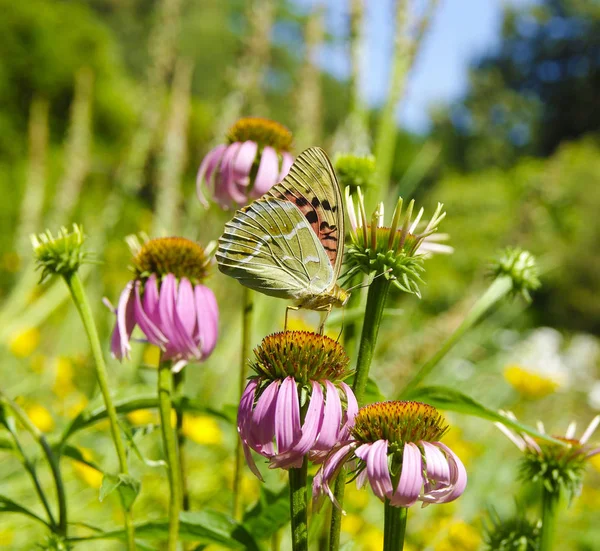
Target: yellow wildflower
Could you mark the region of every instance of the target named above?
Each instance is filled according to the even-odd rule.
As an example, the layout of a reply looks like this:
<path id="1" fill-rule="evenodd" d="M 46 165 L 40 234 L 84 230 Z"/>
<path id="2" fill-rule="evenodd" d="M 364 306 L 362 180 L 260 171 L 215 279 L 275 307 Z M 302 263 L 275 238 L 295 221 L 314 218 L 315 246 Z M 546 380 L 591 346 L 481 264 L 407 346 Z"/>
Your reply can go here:
<path id="1" fill-rule="evenodd" d="M 147 409 L 140 409 L 131 412 L 127 414 L 127 419 L 134 425 L 145 425 L 152 424 L 157 422 L 157 418 L 154 413 Z"/>
<path id="2" fill-rule="evenodd" d="M 364 522 L 361 516 L 356 514 L 349 514 L 342 518 L 342 530 L 347 533 L 351 534 L 353 536 L 359 534 L 364 525 Z"/>
<path id="3" fill-rule="evenodd" d="M 26 413 L 34 425 L 42 432 L 50 432 L 54 427 L 54 421 L 52 416 L 46 408 L 38 404 L 31 404 L 25 408 Z"/>
<path id="4" fill-rule="evenodd" d="M 504 371 L 504 377 L 511 386 L 525 398 L 534 399 L 540 399 L 555 392 L 559 385 L 555 380 L 549 378 L 533 372 L 517 365 L 508 365 Z"/>
<path id="5" fill-rule="evenodd" d="M 481 540 L 479 533 L 475 528 L 463 521 L 458 521 L 451 524 L 448 530 L 446 538 L 435 546 L 435 551 L 476 551 L 480 548 Z"/>
<path id="6" fill-rule="evenodd" d="M 363 551 L 380 551 L 383 547 L 383 532 L 375 527 L 369 527 L 362 531 L 358 540 L 360 547 Z"/>
<path id="7" fill-rule="evenodd" d="M 24 358 L 30 356 L 35 350 L 39 344 L 40 340 L 40 330 L 32 326 L 32 328 L 28 328 L 12 336 L 10 340 L 9 347 L 10 350 L 13 355 L 20 358 Z"/>
<path id="8" fill-rule="evenodd" d="M 53 391 L 57 397 L 64 398 L 76 390 L 76 389 L 73 383 L 73 368 L 70 359 L 65 357 L 58 357 L 56 360 L 56 370 L 55 381 L 53 387 Z"/>
<path id="9" fill-rule="evenodd" d="M 185 415 L 183 421 L 183 434 L 188 438 L 200 444 L 220 444 L 222 440 L 222 432 L 220 426 L 214 418 L 206 415 Z"/>
<path id="10" fill-rule="evenodd" d="M 94 488 L 100 488 L 103 477 L 103 473 L 86 464 L 79 461 L 73 461 L 73 467 L 75 472 L 85 483 Z M 81 453 L 86 461 L 93 461 L 94 458 L 91 450 L 84 448 L 80 448 Z"/>

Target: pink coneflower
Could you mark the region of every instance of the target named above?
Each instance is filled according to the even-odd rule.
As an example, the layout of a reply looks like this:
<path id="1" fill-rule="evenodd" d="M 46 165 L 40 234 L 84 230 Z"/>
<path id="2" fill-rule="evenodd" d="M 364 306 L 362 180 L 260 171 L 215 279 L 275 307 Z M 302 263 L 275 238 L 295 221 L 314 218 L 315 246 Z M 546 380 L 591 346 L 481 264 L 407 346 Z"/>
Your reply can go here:
<path id="1" fill-rule="evenodd" d="M 508 429 L 505 425 L 499 423 L 495 424 L 523 453 L 521 468 L 522 478 L 529 482 L 542 482 L 545 491 L 558 496 L 564 489 L 570 497 L 578 495 L 581 489 L 585 467 L 588 460 L 592 457 L 600 453 L 600 446 L 590 446 L 588 442 L 600 423 L 600 414 L 592 420 L 579 439 L 575 438 L 576 423 L 570 424 L 564 436 L 552 436 L 557 442 L 535 439 L 526 434 L 518 434 Z M 515 416 L 509 412 L 501 412 L 511 420 L 516 420 Z M 543 423 L 538 423 L 538 429 L 540 433 L 545 433 Z"/>
<path id="2" fill-rule="evenodd" d="M 313 480 L 313 497 L 318 502 L 326 493 L 337 506 L 330 484 L 343 466 L 349 465 L 356 477 L 358 486 L 362 487 L 368 481 L 377 497 L 395 507 L 410 507 L 420 500 L 424 504 L 450 502 L 459 497 L 466 487 L 467 475 L 463 464 L 450 448 L 438 441 L 448 429 L 440 414 L 431 406 L 417 402 L 388 401 L 369 405 L 361 408 L 355 418 L 349 439 L 340 443 L 331 451 Z"/>
<path id="3" fill-rule="evenodd" d="M 173 371 L 178 371 L 189 362 L 203 360 L 209 356 L 216 344 L 218 327 L 218 309 L 215 297 L 211 290 L 199 282 L 205 280 L 208 260 L 201 246 L 184 238 L 172 237 L 153 239 L 144 243 L 132 262 L 136 277 L 127 284 L 121 295 L 116 310 L 117 322 L 112 336 L 111 349 L 114 356 L 120 360 L 129 356 L 131 335 L 137 324 L 149 342 L 161 348 L 162 352 L 161 359 L 173 361 Z"/>
<path id="4" fill-rule="evenodd" d="M 276 122 L 261 118 L 251 117 L 241 119 L 229 130 L 227 138 L 228 143 L 219 145 L 210 151 L 201 163 L 197 178 L 197 193 L 201 202 L 206 205 L 203 190 L 204 186 L 216 202 L 226 209 L 234 205 L 241 206 L 261 196 L 286 176 L 293 162 L 293 158 L 289 151 L 293 139 L 288 129 Z"/>
<path id="5" fill-rule="evenodd" d="M 257 375 L 250 380 L 241 398 L 238 414 L 238 428 L 249 467 L 258 478 L 262 479 L 251 454 L 250 449 L 269 459 L 269 468 L 300 468 L 306 455 L 315 462 L 320 462 L 337 442 L 348 437 L 358 407 L 351 389 L 341 379 L 347 376 L 348 357 L 340 344 L 325 336 L 303 331 L 288 331 L 267 336 L 255 351 L 255 360 L 251 365 Z"/>

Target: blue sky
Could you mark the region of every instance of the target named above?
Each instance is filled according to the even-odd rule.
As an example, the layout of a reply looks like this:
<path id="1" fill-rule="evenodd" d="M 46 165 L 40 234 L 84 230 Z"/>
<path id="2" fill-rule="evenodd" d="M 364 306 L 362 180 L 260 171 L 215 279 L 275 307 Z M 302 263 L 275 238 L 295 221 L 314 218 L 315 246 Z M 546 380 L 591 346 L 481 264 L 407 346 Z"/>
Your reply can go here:
<path id="1" fill-rule="evenodd" d="M 426 131 L 428 124 L 428 111 L 431 105 L 438 103 L 446 103 L 461 96 L 467 88 L 469 62 L 497 47 L 500 36 L 503 4 L 521 5 L 531 3 L 532 0 L 440 0 L 439 6 L 410 75 L 404 99 L 398 107 L 398 120 L 405 128 L 418 132 Z M 365 97 L 371 105 L 381 104 L 387 92 L 392 48 L 395 0 L 364 0 L 366 7 L 366 44 L 362 87 Z M 321 3 L 326 6 L 328 31 L 340 37 L 346 32 L 348 0 L 328 0 Z M 341 77 L 347 76 L 349 69 L 348 53 L 341 39 L 339 46 L 322 51 L 321 62 L 326 69 Z M 307 7 L 316 5 L 319 0 L 296 0 L 300 4 Z M 412 0 L 412 5 L 422 5 L 422 0 Z"/>

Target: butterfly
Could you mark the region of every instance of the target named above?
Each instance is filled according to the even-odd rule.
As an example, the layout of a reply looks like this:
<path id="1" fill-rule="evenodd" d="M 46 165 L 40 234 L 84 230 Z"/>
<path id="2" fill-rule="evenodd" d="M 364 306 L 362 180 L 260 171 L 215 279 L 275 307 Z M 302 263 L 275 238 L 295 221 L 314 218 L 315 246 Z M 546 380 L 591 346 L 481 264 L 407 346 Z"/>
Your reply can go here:
<path id="1" fill-rule="evenodd" d="M 344 210 L 340 186 L 331 163 L 325 152 L 316 146 L 301 152 L 286 177 L 263 196 L 235 213 L 233 219 L 227 223 L 218 244 L 216 259 L 221 272 L 238 280 L 241 284 L 267 295 L 294 300 L 297 307 L 315 310 L 329 310 L 334 306 L 344 306 L 350 295 L 337 284 L 342 262 L 344 242 Z"/>

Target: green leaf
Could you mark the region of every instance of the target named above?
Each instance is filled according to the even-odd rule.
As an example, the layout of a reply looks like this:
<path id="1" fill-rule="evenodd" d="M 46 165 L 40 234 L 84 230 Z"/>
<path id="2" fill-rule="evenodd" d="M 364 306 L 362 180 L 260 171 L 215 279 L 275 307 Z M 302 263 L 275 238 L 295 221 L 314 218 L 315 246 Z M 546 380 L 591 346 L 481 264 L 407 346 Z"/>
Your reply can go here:
<path id="1" fill-rule="evenodd" d="M 209 510 L 198 512 L 181 512 L 180 517 L 180 525 L 179 536 L 181 541 L 215 544 L 219 544 L 221 548 L 230 549 L 237 549 L 251 551 L 259 551 L 260 549 L 256 541 L 243 525 L 237 523 L 234 519 L 223 513 Z M 136 539 L 161 540 L 167 539 L 169 526 L 168 519 L 142 523 L 135 526 Z M 83 541 L 110 539 L 126 540 L 124 529 L 90 536 L 69 539 L 73 543 Z"/>
<path id="2" fill-rule="evenodd" d="M 72 435 L 81 430 L 107 418 L 106 408 L 102 405 L 90 410 L 84 410 L 72 420 L 65 430 L 61 438 L 60 445 L 64 444 Z M 174 407 L 184 412 L 201 413 L 211 415 L 229 422 L 232 420 L 230 415 L 205 406 L 202 401 L 183 396 L 174 399 Z M 129 398 L 115 402 L 115 407 L 119 415 L 123 415 L 134 411 L 146 409 L 158 409 L 158 398 L 154 395 L 148 395 Z"/>
<path id="3" fill-rule="evenodd" d="M 280 491 L 274 492 L 261 486 L 261 492 L 258 502 L 243 516 L 243 524 L 254 537 L 259 540 L 265 539 L 271 536 L 284 526 L 290 522 L 289 489 L 285 485 Z"/>
<path id="4" fill-rule="evenodd" d="M 105 472 L 100 490 L 99 496 L 99 500 L 102 501 L 115 490 L 118 490 L 124 506 L 128 511 L 138 495 L 141 486 L 139 481 L 130 475 L 126 474 L 112 475 Z"/>
<path id="5" fill-rule="evenodd" d="M 541 433 L 531 427 L 508 418 L 496 411 L 486 407 L 470 397 L 456 390 L 442 386 L 429 386 L 427 387 L 419 387 L 411 391 L 405 398 L 409 400 L 419 400 L 440 409 L 452 411 L 478 417 L 494 422 L 498 422 L 515 430 L 520 433 L 525 433 L 530 435 L 547 441 L 565 446 L 566 444 L 546 434 Z"/>
<path id="6" fill-rule="evenodd" d="M 135 500 L 139 494 L 141 487 L 141 483 L 131 475 L 127 474 L 119 474 L 119 483 L 118 490 L 121 497 L 124 508 L 129 511 Z"/>
<path id="7" fill-rule="evenodd" d="M 376 382 L 372 378 L 368 378 L 363 401 L 365 404 L 369 403 L 385 401 L 386 397 L 382 393 L 379 388 Z"/>
<path id="8" fill-rule="evenodd" d="M 145 457 L 139 448 L 135 439 L 137 434 L 145 435 L 154 432 L 155 428 L 160 427 L 155 425 L 151 425 L 143 427 L 137 427 L 132 430 L 131 428 L 123 423 L 120 423 L 121 428 L 126 438 L 130 448 L 138 458 L 138 459 L 151 468 L 162 467 L 166 467 L 166 462 L 163 460 L 152 460 Z"/>
<path id="9" fill-rule="evenodd" d="M 94 462 L 90 460 L 86 459 L 82 451 L 76 447 L 69 444 L 67 444 L 61 449 L 61 454 L 64 456 L 82 463 L 100 472 L 103 472 L 101 468 Z"/>
<path id="10" fill-rule="evenodd" d="M 99 496 L 99 501 L 103 502 L 102 501 L 115 490 L 116 490 L 120 482 L 118 476 L 113 475 L 105 472 L 100 489 Z"/>
<path id="11" fill-rule="evenodd" d="M 17 503 L 4 495 L 0 495 L 0 513 L 16 513 L 25 515 L 31 518 L 40 522 L 48 527 L 50 527 L 48 523 L 36 514 L 27 508 Z"/>

